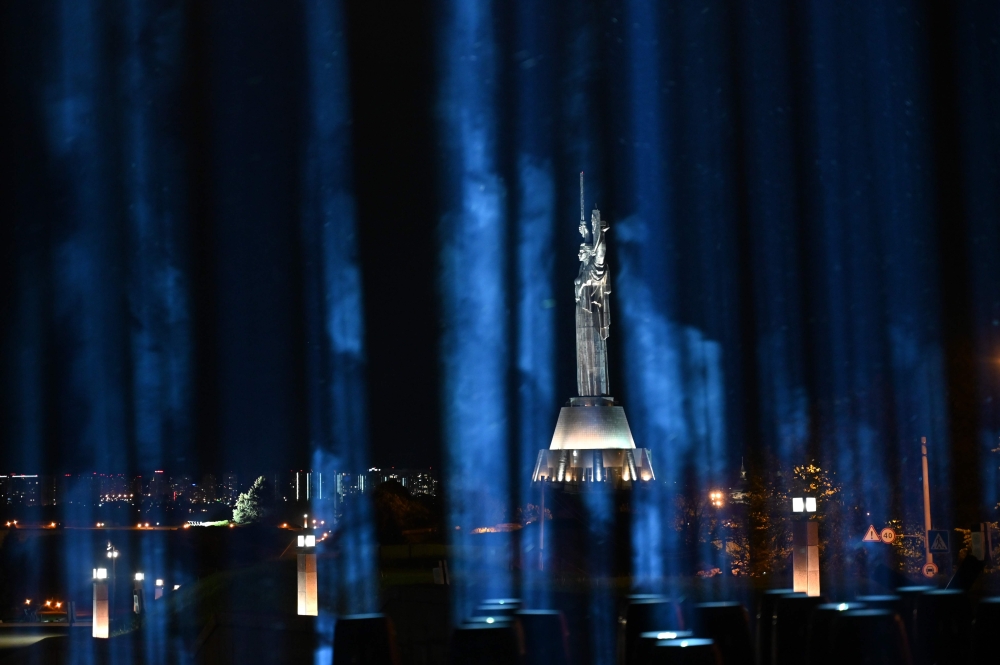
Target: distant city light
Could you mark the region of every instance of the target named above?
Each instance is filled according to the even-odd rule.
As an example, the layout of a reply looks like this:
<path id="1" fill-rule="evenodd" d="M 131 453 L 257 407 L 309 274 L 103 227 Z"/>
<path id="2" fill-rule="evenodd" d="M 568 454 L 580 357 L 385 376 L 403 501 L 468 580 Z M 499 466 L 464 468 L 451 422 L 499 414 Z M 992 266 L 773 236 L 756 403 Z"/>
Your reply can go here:
<path id="1" fill-rule="evenodd" d="M 175 591 L 179 589 L 181 585 L 180 584 L 176 584 L 173 586 L 173 590 Z"/>
<path id="2" fill-rule="evenodd" d="M 164 583 L 163 579 L 156 579 L 155 582 L 155 586 L 160 587 L 164 586 Z"/>
<path id="3" fill-rule="evenodd" d="M 143 581 L 144 579 L 144 573 L 138 572 L 137 572 L 134 577 L 135 581 Z"/>
<path id="4" fill-rule="evenodd" d="M 97 568 L 93 570 L 93 579 L 100 580 L 107 579 L 107 568 Z"/>

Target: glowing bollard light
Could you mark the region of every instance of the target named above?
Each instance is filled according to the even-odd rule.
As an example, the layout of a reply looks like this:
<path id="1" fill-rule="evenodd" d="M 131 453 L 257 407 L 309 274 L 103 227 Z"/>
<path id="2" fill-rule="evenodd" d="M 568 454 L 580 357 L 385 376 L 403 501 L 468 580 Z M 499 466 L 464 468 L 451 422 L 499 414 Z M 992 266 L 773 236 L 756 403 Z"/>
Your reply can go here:
<path id="1" fill-rule="evenodd" d="M 133 610 L 136 615 L 141 615 L 144 610 L 144 593 L 143 589 L 144 573 L 136 572 L 134 578 L 133 601 Z"/>
<path id="2" fill-rule="evenodd" d="M 316 541 L 315 535 L 300 535 L 297 537 L 298 555 L 297 577 L 298 581 L 298 615 L 309 616 L 318 616 L 317 574 L 315 549 Z"/>
<path id="3" fill-rule="evenodd" d="M 94 568 L 93 573 L 93 610 L 92 637 L 105 639 L 109 637 L 109 605 L 108 572 L 106 568 Z"/>
<path id="4" fill-rule="evenodd" d="M 793 588 L 795 592 L 802 592 L 812 597 L 816 597 L 820 595 L 818 523 L 808 518 L 816 512 L 817 506 L 816 499 L 812 497 L 792 497 L 793 511 L 799 519 L 793 522 Z"/>
<path id="5" fill-rule="evenodd" d="M 161 579 L 156 579 L 155 582 L 154 596 L 154 600 L 157 600 L 163 597 L 164 591 L 164 581 Z"/>

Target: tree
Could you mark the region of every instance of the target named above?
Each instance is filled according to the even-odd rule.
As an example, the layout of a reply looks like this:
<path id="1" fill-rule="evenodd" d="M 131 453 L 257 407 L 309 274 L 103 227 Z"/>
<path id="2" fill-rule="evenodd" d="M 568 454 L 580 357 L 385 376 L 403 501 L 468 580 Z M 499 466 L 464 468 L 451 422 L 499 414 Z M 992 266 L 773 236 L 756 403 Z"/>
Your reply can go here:
<path id="1" fill-rule="evenodd" d="M 262 503 L 263 499 L 265 479 L 261 475 L 246 492 L 239 494 L 233 512 L 233 521 L 239 524 L 249 524 L 259 521 L 263 515 Z"/>

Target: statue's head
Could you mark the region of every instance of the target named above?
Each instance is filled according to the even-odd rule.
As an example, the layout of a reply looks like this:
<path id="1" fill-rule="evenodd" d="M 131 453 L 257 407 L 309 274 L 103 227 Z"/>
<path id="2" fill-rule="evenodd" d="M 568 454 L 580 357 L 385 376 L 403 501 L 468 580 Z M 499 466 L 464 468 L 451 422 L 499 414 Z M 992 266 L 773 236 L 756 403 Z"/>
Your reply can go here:
<path id="1" fill-rule="evenodd" d="M 582 262 L 587 260 L 591 256 L 593 252 L 592 248 L 589 244 L 585 243 L 581 243 L 578 255 L 580 261 Z"/>

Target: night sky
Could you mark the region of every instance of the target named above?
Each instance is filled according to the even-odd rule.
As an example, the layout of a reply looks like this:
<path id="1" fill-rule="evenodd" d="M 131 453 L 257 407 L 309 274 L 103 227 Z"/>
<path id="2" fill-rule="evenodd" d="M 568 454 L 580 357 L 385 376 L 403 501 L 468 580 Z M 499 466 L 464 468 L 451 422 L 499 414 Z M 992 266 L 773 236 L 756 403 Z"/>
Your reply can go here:
<path id="1" fill-rule="evenodd" d="M 449 450 L 505 441 L 516 478 L 532 451 L 545 446 L 558 408 L 574 391 L 571 282 L 576 272 L 577 173 L 587 171 L 589 199 L 611 221 L 612 331 L 610 340 L 612 393 L 626 405 L 635 434 L 683 478 L 724 478 L 746 457 L 752 465 L 816 457 L 869 485 L 866 468 L 882 467 L 898 483 L 911 484 L 919 435 L 934 439 L 937 487 L 948 487 L 963 519 L 999 499 L 987 454 L 1000 432 L 992 404 L 1000 398 L 997 189 L 1000 161 L 999 9 L 990 2 L 874 4 L 866 8 L 792 2 L 656 6 L 641 2 L 497 4 L 484 16 L 465 17 L 452 4 L 348 2 L 340 15 L 329 4 L 161 2 L 142 7 L 85 2 L 54 11 L 28 2 L 2 8 L 0 179 L 0 466 L 19 471 L 282 469 L 312 466 L 317 450 L 333 450 L 337 459 L 396 467 L 442 466 Z M 465 416 L 490 412 L 480 438 Z M 484 32 L 463 42 L 462 20 Z"/>

